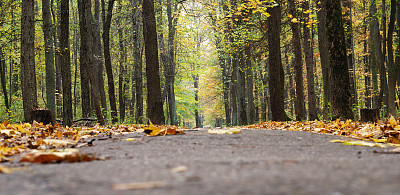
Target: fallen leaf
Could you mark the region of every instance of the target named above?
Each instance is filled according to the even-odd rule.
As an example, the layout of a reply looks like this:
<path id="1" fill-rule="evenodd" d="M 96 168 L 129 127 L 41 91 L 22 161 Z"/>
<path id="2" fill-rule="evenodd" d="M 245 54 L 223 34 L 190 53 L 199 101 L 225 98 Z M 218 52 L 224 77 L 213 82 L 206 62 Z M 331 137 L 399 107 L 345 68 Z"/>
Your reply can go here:
<path id="1" fill-rule="evenodd" d="M 344 145 L 350 145 L 361 146 L 376 147 L 374 146 L 381 147 L 388 147 L 384 144 L 380 143 L 374 143 L 363 141 L 346 141 L 348 142 L 343 142 Z"/>
<path id="2" fill-rule="evenodd" d="M 63 162 L 75 162 L 92 161 L 98 159 L 97 157 L 91 154 L 88 154 L 80 153 L 78 149 L 68 148 L 66 149 L 58 149 L 45 151 L 35 150 L 30 153 L 26 153 L 21 156 L 20 162 L 42 163 Z"/>
<path id="3" fill-rule="evenodd" d="M 380 151 L 374 151 L 374 153 L 390 154 L 400 154 L 400 147 L 398 148 L 397 148 L 390 150 L 386 151 L 388 150 Z"/>
<path id="4" fill-rule="evenodd" d="M 26 167 L 12 167 L 0 166 L 0 173 L 10 174 L 17 171 L 25 171 L 29 170 L 29 168 L 25 166 Z"/>
<path id="5" fill-rule="evenodd" d="M 390 137 L 387 139 L 387 143 L 398 144 L 400 144 L 400 139 L 394 137 Z"/>
<path id="6" fill-rule="evenodd" d="M 176 167 L 172 169 L 171 170 L 172 173 L 184 172 L 188 170 L 188 167 L 186 166 L 179 166 L 177 167 Z"/>
<path id="7" fill-rule="evenodd" d="M 389 119 L 389 124 L 390 122 L 391 127 L 394 127 L 398 125 L 397 121 L 392 114 Z"/>
<path id="8" fill-rule="evenodd" d="M 230 129 L 212 129 L 208 130 L 208 133 L 213 134 L 236 134 L 241 133 L 241 130 L 240 129 L 232 128 Z"/>
<path id="9" fill-rule="evenodd" d="M 72 140 L 66 140 L 50 139 L 44 139 L 43 142 L 48 145 L 51 145 L 57 147 L 64 147 L 70 145 L 76 144 L 76 141 Z"/>
<path id="10" fill-rule="evenodd" d="M 112 190 L 131 190 L 146 189 L 157 188 L 162 187 L 167 185 L 167 182 L 165 181 L 152 181 L 148 182 L 138 182 L 128 183 L 114 184 L 112 188 L 114 189 Z"/>
<path id="11" fill-rule="evenodd" d="M 127 141 L 135 141 L 135 138 L 126 138 L 128 139 L 124 139 Z"/>

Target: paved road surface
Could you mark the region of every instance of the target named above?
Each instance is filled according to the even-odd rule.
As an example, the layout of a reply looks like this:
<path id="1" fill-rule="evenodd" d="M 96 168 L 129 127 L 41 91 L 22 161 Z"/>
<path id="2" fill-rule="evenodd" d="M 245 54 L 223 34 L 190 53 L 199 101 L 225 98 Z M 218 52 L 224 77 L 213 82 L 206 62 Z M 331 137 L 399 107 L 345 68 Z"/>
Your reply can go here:
<path id="1" fill-rule="evenodd" d="M 10 175 L 0 174 L 0 194 L 10 195 L 19 194 L 125 194 L 178 194 L 182 195 L 205 194 L 327 194 L 335 195 L 346 194 L 400 194 L 400 154 L 377 154 L 372 151 L 382 149 L 358 146 L 346 146 L 339 143 L 329 143 L 333 139 L 346 139 L 341 137 L 308 133 L 308 132 L 245 130 L 240 134 L 228 135 L 214 135 L 208 134 L 204 131 L 190 131 L 185 135 L 158 137 L 144 137 L 138 134 L 130 135 L 113 139 L 94 141 L 95 146 L 80 149 L 84 151 L 100 153 L 111 158 L 109 160 L 80 163 L 40 164 L 29 164 L 31 171 L 26 172 L 16 172 Z M 147 182 L 159 181 L 165 186 L 149 189 L 121 190 L 114 190 L 112 185 L 124 183 Z M 124 141 L 128 137 L 135 137 L 137 141 Z M 171 171 L 180 166 L 176 172 Z"/>

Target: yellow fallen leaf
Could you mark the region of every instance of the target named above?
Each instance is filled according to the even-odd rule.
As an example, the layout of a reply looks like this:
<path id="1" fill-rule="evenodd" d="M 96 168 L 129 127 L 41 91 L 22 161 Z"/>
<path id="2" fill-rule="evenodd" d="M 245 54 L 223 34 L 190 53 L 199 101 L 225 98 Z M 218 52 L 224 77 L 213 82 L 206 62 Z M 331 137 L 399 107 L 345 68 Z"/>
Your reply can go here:
<path id="1" fill-rule="evenodd" d="M 332 140 L 329 142 L 334 143 L 343 143 L 348 141 L 345 140 Z"/>
<path id="2" fill-rule="evenodd" d="M 393 116 L 392 114 L 389 119 L 389 122 L 392 127 L 394 127 L 398 125 L 397 122 L 397 121 Z"/>
<path id="3" fill-rule="evenodd" d="M 135 138 L 127 138 L 126 141 L 135 141 Z"/>
<path id="4" fill-rule="evenodd" d="M 114 189 L 112 190 L 127 190 L 144 189 L 148 189 L 162 187 L 168 184 L 167 183 L 166 181 L 151 181 L 149 182 L 138 182 L 128 183 L 114 184 L 112 188 Z"/>
<path id="5" fill-rule="evenodd" d="M 35 150 L 30 153 L 26 153 L 21 156 L 21 158 L 20 162 L 44 163 L 59 162 L 79 162 L 96 160 L 98 158 L 90 154 L 86 154 L 80 153 L 78 149 L 74 149 L 70 148 L 67 149 L 63 149 L 44 151 Z"/>
<path id="6" fill-rule="evenodd" d="M 241 133 L 241 130 L 239 129 L 233 128 L 231 129 L 212 129 L 208 130 L 208 133 L 213 134 L 236 134 Z"/>
<path id="7" fill-rule="evenodd" d="M 44 139 L 43 142 L 48 145 L 51 145 L 57 147 L 64 147 L 70 145 L 76 144 L 76 141 L 70 140 L 65 140 L 49 139 Z"/>
<path id="8" fill-rule="evenodd" d="M 384 144 L 378 143 L 374 143 L 362 141 L 349 141 L 342 143 L 345 145 L 352 145 L 361 146 L 376 147 L 374 146 L 381 147 L 386 147 L 386 145 Z"/>
<path id="9" fill-rule="evenodd" d="M 188 167 L 186 166 L 179 166 L 177 167 L 176 167 L 172 169 L 171 170 L 172 173 L 184 172 L 188 170 Z"/>
<path id="10" fill-rule="evenodd" d="M 25 171 L 30 170 L 26 167 L 12 167 L 0 166 L 0 173 L 10 174 L 17 171 Z"/>

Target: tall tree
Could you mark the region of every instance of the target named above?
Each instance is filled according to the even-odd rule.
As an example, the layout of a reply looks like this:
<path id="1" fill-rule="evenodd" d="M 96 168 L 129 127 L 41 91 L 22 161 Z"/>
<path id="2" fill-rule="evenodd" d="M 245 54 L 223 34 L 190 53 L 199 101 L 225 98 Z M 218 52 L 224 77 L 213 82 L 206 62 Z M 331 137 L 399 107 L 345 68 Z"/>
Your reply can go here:
<path id="1" fill-rule="evenodd" d="M 174 4 L 174 10 L 173 9 L 171 0 L 167 0 L 167 8 L 168 30 L 168 65 L 166 71 L 166 75 L 165 75 L 168 100 L 169 113 L 170 123 L 172 125 L 176 125 L 177 123 L 176 105 L 175 98 L 175 63 L 175 36 L 177 21 L 177 17 L 174 17 L 173 12 L 175 10 L 177 9 L 177 4 Z"/>
<path id="2" fill-rule="evenodd" d="M 46 95 L 47 107 L 53 114 L 53 118 L 56 113 L 55 98 L 55 87 L 56 89 L 55 80 L 55 76 L 54 57 L 53 40 L 52 21 L 50 9 L 50 1 L 48 0 L 43 0 L 42 3 L 42 7 L 43 29 L 44 34 L 45 54 L 46 77 Z M 54 117 L 51 121 L 55 122 Z"/>
<path id="3" fill-rule="evenodd" d="M 61 56 L 60 60 L 61 64 L 62 85 L 63 97 L 63 124 L 68 126 L 72 126 L 73 120 L 72 100 L 71 81 L 70 53 L 69 40 L 69 0 L 61 0 L 61 11 L 60 32 L 61 30 L 60 39 L 60 50 Z"/>
<path id="4" fill-rule="evenodd" d="M 320 53 L 320 59 L 322 71 L 323 85 L 323 119 L 328 121 L 329 117 L 329 105 L 330 99 L 329 78 L 329 53 L 327 45 L 326 28 L 326 9 L 324 5 L 325 1 L 322 1 L 318 0 L 316 4 L 319 11 L 317 12 L 318 26 L 318 45 Z"/>
<path id="5" fill-rule="evenodd" d="M 92 62 L 91 57 L 88 50 L 89 44 L 89 37 L 91 40 L 90 30 L 86 20 L 86 14 L 85 1 L 79 0 L 78 3 L 79 20 L 80 34 L 81 41 L 80 48 L 80 62 L 81 92 L 82 118 L 86 118 L 90 116 L 92 110 L 90 92 L 91 92 L 90 85 L 90 68 Z"/>
<path id="6" fill-rule="evenodd" d="M 344 21 L 345 31 L 345 35 L 347 54 L 348 66 L 350 81 L 351 105 L 352 104 L 353 105 L 357 104 L 357 90 L 355 74 L 355 67 L 353 39 L 352 14 L 352 1 L 350 0 L 343 0 L 342 3 L 344 11 L 343 19 Z"/>
<path id="7" fill-rule="evenodd" d="M 142 54 L 142 45 L 141 40 L 140 11 L 141 3 L 135 0 L 131 0 L 132 12 L 133 37 L 134 57 L 134 79 L 135 83 L 134 90 L 132 90 L 132 100 L 134 96 L 136 101 L 131 103 L 135 105 L 136 114 L 135 112 L 135 121 L 138 123 L 142 123 L 141 117 L 143 116 L 143 87 Z"/>
<path id="8" fill-rule="evenodd" d="M 270 8 L 269 9 L 270 16 L 267 20 L 268 30 L 267 34 L 269 55 L 269 72 L 268 70 L 269 78 L 269 89 L 272 121 L 286 121 L 286 115 L 284 109 L 284 73 L 282 65 L 281 54 L 280 42 L 281 22 L 281 8 L 280 1 L 278 0 L 276 5 Z"/>
<path id="9" fill-rule="evenodd" d="M 143 31 L 145 46 L 146 69 L 147 85 L 147 116 L 153 123 L 158 124 L 165 124 L 165 119 L 163 111 L 163 105 L 161 95 L 158 54 L 157 36 L 155 16 L 154 7 L 154 0 L 144 0 L 142 5 Z"/>
<path id="10" fill-rule="evenodd" d="M 246 74 L 245 76 L 246 70 L 246 62 L 245 58 L 244 53 L 243 51 L 239 51 L 237 55 L 239 63 L 238 74 L 238 83 L 237 87 L 238 97 L 237 101 L 238 105 L 238 119 L 239 125 L 243 126 L 248 124 L 247 114 L 246 101 Z"/>
<path id="11" fill-rule="evenodd" d="M 296 116 L 296 120 L 300 121 L 304 119 L 305 119 L 304 101 L 303 80 L 303 63 L 301 51 L 300 35 L 299 24 L 297 21 L 297 11 L 296 6 L 294 0 L 288 0 L 288 6 L 290 14 L 291 14 L 294 19 L 290 23 L 293 36 L 292 37 L 292 41 L 294 56 L 294 62 L 296 90 L 295 111 Z"/>
<path id="12" fill-rule="evenodd" d="M 6 73 L 6 67 L 5 58 L 1 46 L 0 49 L 0 78 L 1 86 L 4 96 L 4 102 L 7 110 L 11 109 L 10 108 L 8 97 L 8 94 L 6 84 L 6 77 L 5 79 Z M 0 5 L 1 7 L 1 2 Z"/>
<path id="13" fill-rule="evenodd" d="M 94 57 L 93 62 L 95 77 L 95 81 L 97 84 L 100 95 L 101 106 L 103 114 L 103 118 L 106 119 L 107 115 L 107 106 L 105 90 L 103 72 L 104 68 L 103 57 L 103 48 L 101 43 L 100 26 L 101 28 L 100 21 L 100 0 L 95 0 L 94 3 L 94 15 L 92 24 L 93 34 L 93 53 Z"/>
<path id="14" fill-rule="evenodd" d="M 21 47 L 21 83 L 23 104 L 24 114 L 24 120 L 30 123 L 32 119 L 30 114 L 33 109 L 37 107 L 37 92 L 35 64 L 34 45 L 35 34 L 34 21 L 34 0 L 22 0 L 21 31 L 21 45 L 24 47 Z"/>
<path id="15" fill-rule="evenodd" d="M 353 114 L 349 100 L 351 96 L 350 91 L 349 75 L 346 57 L 346 51 L 344 30 L 342 16 L 342 11 L 341 4 L 340 0 L 326 0 L 324 5 L 326 9 L 326 32 L 328 43 L 329 58 L 330 70 L 330 84 L 331 94 L 336 94 L 331 96 L 332 114 L 333 118 L 353 119 Z"/>
<path id="16" fill-rule="evenodd" d="M 94 62 L 93 43 L 94 43 L 93 38 L 94 40 L 93 23 L 92 25 L 93 20 L 91 1 L 87 1 L 79 0 L 78 4 L 81 33 L 81 57 L 80 59 L 81 63 L 81 67 L 83 67 L 88 75 L 91 88 L 90 87 L 90 91 L 91 101 L 97 117 L 97 119 L 100 124 L 104 124 L 103 115 L 101 111 L 100 104 L 100 96 L 98 84 L 97 76 L 93 62 Z"/>
<path id="17" fill-rule="evenodd" d="M 314 83 L 315 82 L 314 77 L 314 68 L 313 55 L 313 51 L 311 43 L 310 29 L 311 27 L 309 24 L 309 13 L 305 11 L 304 15 L 303 30 L 303 41 L 305 57 L 307 78 L 308 100 L 308 107 L 309 111 L 308 113 L 309 115 L 308 120 L 313 120 L 318 119 L 317 108 L 316 97 Z M 303 10 L 309 10 L 309 3 L 308 1 L 304 1 L 302 7 L 303 5 Z"/>
<path id="18" fill-rule="evenodd" d="M 397 4 L 396 0 L 391 0 L 391 4 L 390 9 L 391 9 L 388 28 L 387 46 L 388 56 L 388 96 L 388 106 L 389 114 L 393 115 L 393 116 L 397 117 L 397 112 L 395 104 L 396 96 L 396 82 L 397 78 L 398 70 L 399 67 L 395 65 L 394 61 L 393 48 L 393 35 L 395 26 L 396 14 L 396 4 Z"/>
<path id="19" fill-rule="evenodd" d="M 108 81 L 108 89 L 111 112 L 112 121 L 113 123 L 118 122 L 116 102 L 116 100 L 114 82 L 112 67 L 111 61 L 110 48 L 110 29 L 111 25 L 112 13 L 114 5 L 115 0 L 109 0 L 108 5 L 107 12 L 105 12 L 105 4 L 104 0 L 102 0 L 103 14 L 103 22 L 104 20 L 103 29 L 103 36 L 104 52 L 105 64 Z"/>
<path id="20" fill-rule="evenodd" d="M 251 49 L 249 45 L 245 50 L 246 68 L 246 74 L 247 78 L 246 79 L 246 86 L 247 92 L 246 90 L 247 98 L 247 105 L 248 123 L 250 124 L 254 124 L 256 120 L 256 114 L 254 100 L 255 99 L 253 94 L 254 89 L 253 88 L 253 70 L 251 58 Z"/>

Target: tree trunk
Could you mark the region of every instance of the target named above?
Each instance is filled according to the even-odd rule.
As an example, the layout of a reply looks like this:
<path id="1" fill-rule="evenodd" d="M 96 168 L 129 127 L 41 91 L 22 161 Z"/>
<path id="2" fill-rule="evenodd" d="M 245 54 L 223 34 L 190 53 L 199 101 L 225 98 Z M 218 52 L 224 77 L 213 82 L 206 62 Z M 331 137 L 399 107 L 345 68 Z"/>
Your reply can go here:
<path id="1" fill-rule="evenodd" d="M 62 81 L 63 99 L 63 125 L 72 126 L 73 120 L 72 100 L 71 81 L 70 53 L 69 40 L 69 0 L 61 0 L 61 11 L 60 32 L 61 30 L 60 39 L 60 48 L 61 56 L 60 60 L 61 66 Z"/>
<path id="2" fill-rule="evenodd" d="M 232 127 L 233 126 L 237 126 L 238 124 L 238 109 L 237 100 L 238 92 L 237 86 L 238 76 L 237 71 L 238 73 L 238 60 L 237 53 L 235 52 L 232 57 L 232 64 L 230 72 L 231 77 L 230 90 L 230 104 L 231 112 L 230 110 L 231 116 Z"/>
<path id="3" fill-rule="evenodd" d="M 196 106 L 195 111 L 195 117 L 196 127 L 201 127 L 201 122 L 199 112 L 199 101 L 198 92 L 199 88 L 198 85 L 199 79 L 197 74 L 193 76 L 194 81 L 195 97 L 195 102 Z"/>
<path id="4" fill-rule="evenodd" d="M 268 30 L 267 34 L 269 55 L 269 72 L 268 70 L 269 78 L 269 88 L 271 111 L 271 116 L 273 121 L 286 121 L 286 115 L 284 111 L 284 73 L 282 65 L 281 56 L 280 42 L 281 22 L 281 14 L 280 1 L 276 1 L 279 4 L 269 9 L 270 16 L 267 20 Z"/>
<path id="5" fill-rule="evenodd" d="M 35 65 L 35 61 L 34 48 L 35 50 L 34 41 L 35 37 L 34 20 L 34 0 L 22 0 L 21 31 L 21 45 L 23 46 L 21 49 L 21 78 L 22 96 L 23 102 L 24 118 L 26 122 L 32 122 L 30 113 L 33 109 L 37 107 L 37 94 Z"/>
<path id="6" fill-rule="evenodd" d="M 62 101 L 62 96 L 61 67 L 61 63 L 60 42 L 60 33 L 61 35 L 60 26 L 60 22 L 61 8 L 60 1 L 56 1 L 56 7 L 57 11 L 55 12 L 52 8 L 53 21 L 55 21 L 55 24 L 54 29 L 56 33 L 54 33 L 55 53 L 55 58 L 56 78 L 56 114 L 53 115 L 56 117 L 62 117 L 62 109 L 63 111 L 62 105 L 63 99 Z M 51 6 L 53 7 L 53 3 Z"/>
<path id="7" fill-rule="evenodd" d="M 261 121 L 263 122 L 267 120 L 267 105 L 269 101 L 268 102 L 269 97 L 268 92 L 268 66 L 267 61 L 269 60 L 266 60 L 266 64 L 264 70 L 262 70 L 262 88 L 261 90 L 263 94 L 263 97 L 261 103 Z M 268 111 L 269 113 L 269 110 Z"/>
<path id="8" fill-rule="evenodd" d="M 93 26 L 92 20 L 93 16 L 91 10 L 91 1 L 86 1 L 78 0 L 78 6 L 80 9 L 80 23 L 85 31 L 81 31 L 81 66 L 84 66 L 88 74 L 91 87 L 90 93 L 91 97 L 92 104 L 96 113 L 97 119 L 100 124 L 104 124 L 103 114 L 100 107 L 100 96 L 98 84 L 98 79 L 97 81 L 96 76 L 95 68 L 93 62 L 94 62 L 93 45 L 93 34 L 94 34 L 92 26 Z"/>
<path id="9" fill-rule="evenodd" d="M 134 90 L 132 90 L 132 98 L 134 98 L 136 102 L 132 102 L 136 111 L 135 116 L 135 120 L 138 124 L 142 123 L 143 111 L 143 87 L 142 64 L 142 52 L 141 39 L 140 16 L 140 12 L 139 7 L 140 9 L 141 3 L 135 0 L 131 0 L 131 5 L 133 9 L 132 23 L 133 27 L 133 42 L 134 52 L 133 56 L 134 60 L 134 77 L 133 79 L 135 82 Z"/>
<path id="10" fill-rule="evenodd" d="M 104 120 L 106 120 L 107 116 L 107 104 L 105 90 L 103 72 L 104 68 L 103 59 L 103 53 L 102 49 L 103 49 L 101 42 L 100 27 L 100 4 L 99 0 L 95 0 L 94 11 L 94 21 L 92 22 L 93 36 L 93 49 L 94 61 L 93 61 L 95 77 L 95 82 L 97 83 L 100 96 L 101 106 Z"/>
<path id="11" fill-rule="evenodd" d="M 82 110 L 82 118 L 86 118 L 90 116 L 92 110 L 90 92 L 91 94 L 90 81 L 90 75 L 91 73 L 89 69 L 90 63 L 91 63 L 90 58 L 91 58 L 88 53 L 88 47 L 89 37 L 89 33 L 88 25 L 86 19 L 86 14 L 85 5 L 83 0 L 78 0 L 79 23 L 81 40 L 80 47 L 80 64 L 81 92 L 81 96 L 82 102 L 81 100 Z"/>
<path id="12" fill-rule="evenodd" d="M 329 63 L 329 54 L 327 46 L 326 48 L 327 43 L 326 30 L 326 13 L 325 6 L 322 4 L 326 3 L 324 1 L 320 1 L 318 0 L 317 4 L 317 8 L 320 10 L 317 12 L 318 24 L 318 42 L 320 54 L 320 59 L 322 71 L 323 83 L 323 119 L 328 121 L 329 117 L 329 105 L 330 99 L 329 78 L 329 68 L 330 70 Z"/>
<path id="13" fill-rule="evenodd" d="M 147 82 L 147 115 L 150 120 L 155 124 L 165 124 L 165 119 L 163 111 L 163 105 L 161 96 L 161 92 L 159 70 L 158 50 L 156 25 L 154 9 L 154 4 L 153 0 L 144 0 L 142 5 L 143 13 L 142 11 L 143 25 L 143 32 L 145 43 L 146 72 Z"/>
<path id="14" fill-rule="evenodd" d="M 115 0 L 110 0 L 108 3 L 108 7 L 106 17 L 102 17 L 105 18 L 103 26 L 103 36 L 104 52 L 105 64 L 108 81 L 108 88 L 109 98 L 111 110 L 112 123 L 114 123 L 118 122 L 118 116 L 116 104 L 116 100 L 114 82 L 110 52 L 110 29 L 111 25 L 112 13 L 114 5 Z M 103 3 L 103 13 L 105 13 L 105 6 Z"/>
<path id="15" fill-rule="evenodd" d="M 375 108 L 381 108 L 383 100 L 386 103 L 386 98 L 385 94 L 387 90 L 384 88 L 387 88 L 386 79 L 386 74 L 384 66 L 384 57 L 381 48 L 381 41 L 378 18 L 376 16 L 376 4 L 375 0 L 371 0 L 370 3 L 370 33 L 372 47 L 371 60 L 372 66 L 371 64 L 371 69 L 373 78 L 374 85 L 377 85 L 377 78 L 376 74 L 377 70 L 375 69 L 379 68 L 380 74 L 381 88 L 380 86 L 381 91 L 379 95 L 378 92 L 379 94 L 377 87 L 374 86 L 374 95 L 375 99 L 374 104 L 375 104 Z"/>
<path id="16" fill-rule="evenodd" d="M 393 44 L 393 36 L 395 24 L 396 16 L 396 0 L 391 0 L 391 10 L 388 28 L 387 46 L 388 56 L 388 92 L 389 96 L 388 97 L 388 106 L 389 114 L 397 118 L 397 110 L 395 105 L 396 95 L 396 83 L 398 71 L 398 66 L 394 65 Z"/>
<path id="17" fill-rule="evenodd" d="M 123 37 L 122 26 L 120 22 L 120 18 L 117 21 L 117 26 L 119 26 L 118 30 L 119 48 L 119 55 L 119 82 L 118 80 L 119 88 L 118 86 L 119 94 L 119 107 L 120 119 L 121 123 L 123 123 L 125 119 L 125 112 L 126 104 L 125 106 L 126 100 L 126 93 L 124 92 L 127 92 L 125 88 L 127 84 L 126 83 L 125 79 L 127 78 L 127 72 L 125 68 L 126 58 L 126 52 L 124 44 Z M 119 8 L 119 12 L 121 12 L 121 4 L 117 7 Z"/>
<path id="18" fill-rule="evenodd" d="M 303 31 L 304 37 L 303 41 L 304 49 L 304 53 L 306 65 L 307 75 L 308 100 L 308 104 L 309 114 L 308 120 L 314 120 L 318 119 L 317 106 L 316 101 L 314 74 L 313 49 L 312 51 L 312 49 L 310 39 L 311 39 L 310 34 L 310 28 L 312 28 L 308 26 L 309 18 L 309 14 L 304 12 L 304 16 L 305 20 L 303 24 Z M 304 1 L 306 2 L 303 2 L 303 10 L 309 10 L 309 5 L 308 1 Z"/>
<path id="19" fill-rule="evenodd" d="M 350 90 L 349 75 L 346 54 L 345 38 L 342 17 L 342 11 L 341 7 L 340 0 L 326 0 L 326 30 L 328 42 L 329 59 L 330 69 L 330 84 L 331 94 L 336 94 L 331 96 L 332 106 L 332 114 L 333 118 L 352 119 L 354 118 L 349 99 L 351 98 Z"/>
<path id="20" fill-rule="evenodd" d="M 46 77 L 46 99 L 47 105 L 46 103 L 47 108 L 53 113 L 52 117 L 56 113 L 55 98 L 55 87 L 56 89 L 55 80 L 55 75 L 54 58 L 53 39 L 52 22 L 50 8 L 50 1 L 48 0 L 42 0 L 42 7 L 43 29 L 44 34 L 45 54 Z M 54 125 L 55 118 L 52 119 Z"/>
<path id="21" fill-rule="evenodd" d="M 6 77 L 5 79 L 6 73 L 6 65 L 4 56 L 1 46 L 0 49 L 0 78 L 1 86 L 4 96 L 4 101 L 7 111 L 10 109 L 10 105 L 9 105 L 7 89 L 6 84 Z M 0 4 L 1 6 L 1 2 Z"/>
<path id="22" fill-rule="evenodd" d="M 176 109 L 174 84 L 175 78 L 175 40 L 176 22 L 177 18 L 173 18 L 172 11 L 172 5 L 171 0 L 167 0 L 167 8 L 168 30 L 168 64 L 166 72 L 167 72 L 166 79 L 166 84 L 168 99 L 169 114 L 170 122 L 171 125 L 176 125 L 177 121 L 176 122 L 177 118 Z M 175 8 L 176 10 L 176 5 Z"/>
<path id="23" fill-rule="evenodd" d="M 246 65 L 246 77 L 247 75 L 246 83 L 247 103 L 248 122 L 249 124 L 253 124 L 256 122 L 255 107 L 254 103 L 253 86 L 253 69 L 251 61 L 251 49 L 250 47 L 246 47 L 245 53 Z"/>
<path id="24" fill-rule="evenodd" d="M 347 53 L 348 67 L 349 74 L 350 80 L 350 89 L 351 97 L 350 101 L 352 106 L 357 104 L 357 90 L 355 74 L 354 53 L 353 43 L 352 22 L 352 1 L 350 0 L 343 0 L 342 2 L 345 12 L 343 17 L 345 29 L 345 36 Z"/>
<path id="25" fill-rule="evenodd" d="M 303 72 L 303 67 L 302 63 L 303 63 L 301 51 L 300 35 L 299 24 L 296 22 L 290 22 L 291 26 L 292 34 L 293 34 L 292 41 L 294 53 L 294 63 L 295 63 L 294 67 L 295 71 L 296 95 L 295 106 L 296 120 L 299 121 L 305 119 L 304 101 Z M 289 11 L 293 17 L 293 18 L 297 18 L 296 6 L 295 5 L 294 0 L 288 0 L 288 5 Z"/>
<path id="26" fill-rule="evenodd" d="M 239 64 L 238 75 L 238 83 L 237 87 L 238 97 L 237 101 L 238 105 L 238 121 L 240 126 L 247 125 L 248 123 L 247 117 L 246 98 L 246 77 L 245 73 L 246 65 L 245 58 L 242 51 L 238 52 L 237 52 Z"/>
<path id="27" fill-rule="evenodd" d="M 229 78 L 228 72 L 228 68 L 230 63 L 228 60 L 230 59 L 225 52 L 222 51 L 222 45 L 220 44 L 218 44 L 222 41 L 220 40 L 216 42 L 218 49 L 218 55 L 219 63 L 222 71 L 222 75 L 223 95 L 223 100 L 225 113 L 226 123 L 227 126 L 230 126 L 230 117 L 229 98 L 229 83 L 228 76 Z"/>

